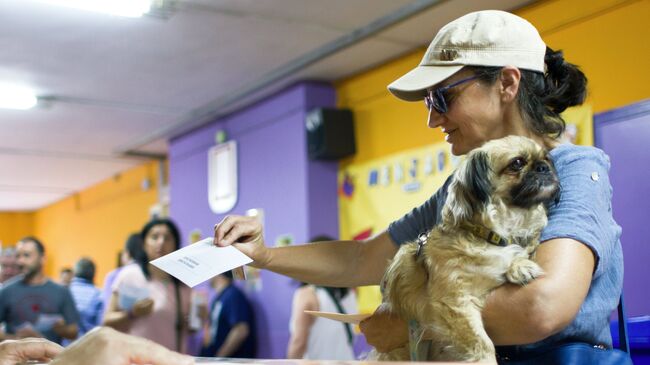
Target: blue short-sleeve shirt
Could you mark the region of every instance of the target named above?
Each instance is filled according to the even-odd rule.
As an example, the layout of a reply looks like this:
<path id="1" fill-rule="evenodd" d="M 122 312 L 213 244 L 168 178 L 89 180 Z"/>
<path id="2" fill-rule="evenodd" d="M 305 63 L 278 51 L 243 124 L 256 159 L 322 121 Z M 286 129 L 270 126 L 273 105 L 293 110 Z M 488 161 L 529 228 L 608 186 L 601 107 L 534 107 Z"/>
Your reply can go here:
<path id="1" fill-rule="evenodd" d="M 561 196 L 559 204 L 551 206 L 548 216 L 549 221 L 541 235 L 540 242 L 558 238 L 570 238 L 585 244 L 593 252 L 596 262 L 595 269 L 589 291 L 574 321 L 562 331 L 540 342 L 525 347 L 536 347 L 561 341 L 582 341 L 593 344 L 600 344 L 610 347 L 612 343 L 609 324 L 609 316 L 617 306 L 623 283 L 623 260 L 620 240 L 621 228 L 613 219 L 611 203 L 612 191 L 608 175 L 610 165 L 608 156 L 598 148 L 564 144 L 551 150 L 550 155 L 559 176 L 561 188 Z M 429 231 L 437 224 L 447 195 L 448 179 L 444 186 L 425 203 L 391 224 L 388 229 L 389 234 L 395 243 L 400 244 L 412 241 L 421 233 Z"/>

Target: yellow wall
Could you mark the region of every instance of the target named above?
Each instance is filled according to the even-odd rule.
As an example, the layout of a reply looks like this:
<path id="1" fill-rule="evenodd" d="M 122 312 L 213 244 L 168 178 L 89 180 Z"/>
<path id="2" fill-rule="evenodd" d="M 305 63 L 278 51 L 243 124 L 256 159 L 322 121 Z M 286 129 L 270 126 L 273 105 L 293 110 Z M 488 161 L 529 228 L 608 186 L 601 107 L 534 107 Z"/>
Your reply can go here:
<path id="1" fill-rule="evenodd" d="M 630 104 L 650 97 L 650 74 L 646 71 L 650 60 L 650 29 L 647 25 L 650 8 L 650 0 L 632 1 L 598 0 L 555 0 L 540 2 L 516 12 L 536 26 L 547 44 L 554 49 L 562 49 L 568 61 L 580 65 L 589 79 L 589 96 L 584 109 L 566 111 L 574 114 L 595 113 Z M 369 71 L 339 82 L 336 86 L 339 106 L 352 109 L 355 116 L 355 130 L 357 142 L 357 154 L 341 163 L 340 171 L 354 170 L 366 163 L 393 156 L 397 153 L 443 141 L 443 136 L 439 129 L 429 130 L 426 125 L 426 110 L 422 102 L 409 103 L 401 101 L 389 94 L 385 86 L 417 65 L 425 51 L 423 47 L 410 54 Z M 372 312 L 379 303 L 381 296 L 377 286 L 358 288 L 359 307 L 361 312 Z M 344 228 L 350 225 L 346 219 L 359 214 L 343 201 L 340 205 L 340 226 Z M 341 230 L 341 237 L 345 239 L 351 238 L 345 230 Z M 591 138 L 582 137 L 581 143 L 590 144 Z M 378 205 L 385 204 L 387 199 L 382 199 Z M 436 186 L 428 186 L 432 193 Z M 386 226 L 373 230 L 377 233 Z M 592 129 L 582 128 L 588 133 Z"/>
<path id="2" fill-rule="evenodd" d="M 567 60 L 581 66 L 589 79 L 589 95 L 587 103 L 591 105 L 595 113 L 630 104 L 650 97 L 650 73 L 646 72 L 650 61 L 650 29 L 647 18 L 650 13 L 650 0 L 623 1 L 607 0 L 560 1 L 560 0 L 540 2 L 515 12 L 536 26 L 547 44 L 554 49 L 562 49 Z M 439 130 L 426 130 L 426 110 L 420 102 L 409 103 L 398 100 L 387 92 L 385 86 L 418 64 L 426 48 L 422 48 L 395 61 L 337 83 L 338 105 L 344 107 L 351 108 L 355 113 L 357 152 L 355 156 L 343 162 L 342 167 L 376 158 L 406 149 L 425 145 L 443 140 Z"/>
<path id="3" fill-rule="evenodd" d="M 36 235 L 46 246 L 47 261 L 45 271 L 48 276 L 58 280 L 58 271 L 65 266 L 72 266 L 76 260 L 82 256 L 89 256 L 95 261 L 97 268 L 95 279 L 96 285 L 102 285 L 105 274 L 115 268 L 117 253 L 123 246 L 129 234 L 138 231 L 149 218 L 149 208 L 158 201 L 157 177 L 158 173 L 158 163 L 150 162 L 126 171 L 72 196 L 32 213 L 10 213 L 0 214 L 0 240 L 13 243 L 22 237 L 28 235 Z M 152 184 L 148 191 L 142 191 L 142 180 L 149 178 Z"/>
<path id="4" fill-rule="evenodd" d="M 0 243 L 4 249 L 4 247 L 14 246 L 17 241 L 33 232 L 33 225 L 34 213 L 22 212 L 8 212 L 6 213 L 0 213 Z"/>

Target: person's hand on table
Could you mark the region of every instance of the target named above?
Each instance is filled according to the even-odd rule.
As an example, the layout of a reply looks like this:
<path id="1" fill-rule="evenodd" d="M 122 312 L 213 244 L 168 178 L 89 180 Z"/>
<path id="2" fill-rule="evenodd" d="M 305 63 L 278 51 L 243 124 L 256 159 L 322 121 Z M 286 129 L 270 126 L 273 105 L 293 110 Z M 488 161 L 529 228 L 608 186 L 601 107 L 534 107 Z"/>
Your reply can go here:
<path id="1" fill-rule="evenodd" d="M 266 266 L 268 259 L 268 249 L 265 245 L 262 233 L 262 226 L 257 218 L 253 217 L 230 215 L 224 218 L 221 222 L 215 225 L 214 232 L 214 244 L 222 247 L 232 245 L 250 258 L 254 260 L 251 266 L 260 268 Z"/>
<path id="2" fill-rule="evenodd" d="M 48 362 L 63 350 L 63 348 L 57 344 L 42 338 L 25 338 L 20 340 L 6 340 L 0 343 L 0 365 L 13 365 L 31 360 L 35 360 L 39 361 Z"/>
<path id="3" fill-rule="evenodd" d="M 409 341 L 408 334 L 408 327 L 406 322 L 399 317 L 388 310 L 385 304 L 381 304 L 372 315 L 359 323 L 360 329 L 366 338 L 367 343 L 376 348 L 378 352 L 386 353 L 398 348 L 406 345 Z"/>
<path id="4" fill-rule="evenodd" d="M 68 347 L 53 359 L 50 365 L 86 365 L 90 364 L 117 365 L 147 364 L 152 365 L 187 365 L 194 364 L 194 359 L 189 356 L 179 354 L 149 340 L 121 333 L 107 327 L 101 327 L 94 329 Z"/>

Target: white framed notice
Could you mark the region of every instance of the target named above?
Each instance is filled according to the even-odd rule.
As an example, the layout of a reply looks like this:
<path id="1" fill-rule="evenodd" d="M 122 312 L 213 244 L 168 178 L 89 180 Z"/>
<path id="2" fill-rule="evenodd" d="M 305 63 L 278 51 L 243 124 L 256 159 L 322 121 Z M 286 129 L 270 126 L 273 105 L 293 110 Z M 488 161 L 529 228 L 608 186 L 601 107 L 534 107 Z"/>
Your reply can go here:
<path id="1" fill-rule="evenodd" d="M 238 194 L 238 181 L 237 177 L 238 171 L 237 164 L 237 146 L 236 141 L 232 140 L 220 144 L 209 149 L 208 154 L 208 192 L 209 206 L 214 213 L 224 213 L 229 211 L 236 205 Z"/>

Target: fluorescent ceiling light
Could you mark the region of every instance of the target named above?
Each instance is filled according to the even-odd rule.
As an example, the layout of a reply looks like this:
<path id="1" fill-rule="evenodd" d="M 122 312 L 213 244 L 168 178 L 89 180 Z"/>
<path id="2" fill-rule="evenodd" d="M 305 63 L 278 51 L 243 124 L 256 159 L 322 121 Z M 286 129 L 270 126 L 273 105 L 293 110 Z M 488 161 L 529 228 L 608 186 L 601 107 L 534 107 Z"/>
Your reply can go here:
<path id="1" fill-rule="evenodd" d="M 40 0 L 41 2 L 84 10 L 103 13 L 120 16 L 131 17 L 139 17 L 150 11 L 152 0 Z"/>
<path id="2" fill-rule="evenodd" d="M 37 98 L 33 90 L 25 87 L 9 85 L 0 85 L 0 108 L 26 110 L 34 107 L 37 103 Z"/>

